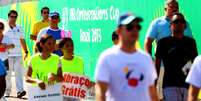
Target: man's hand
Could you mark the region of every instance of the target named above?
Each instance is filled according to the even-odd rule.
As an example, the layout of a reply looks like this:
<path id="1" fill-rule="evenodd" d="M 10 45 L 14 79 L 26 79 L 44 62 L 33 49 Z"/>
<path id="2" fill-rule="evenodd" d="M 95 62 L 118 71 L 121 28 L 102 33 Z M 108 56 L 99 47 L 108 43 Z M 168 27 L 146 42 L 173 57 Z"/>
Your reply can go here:
<path id="1" fill-rule="evenodd" d="M 24 58 L 25 61 L 28 56 L 28 52 L 26 52 Z"/>

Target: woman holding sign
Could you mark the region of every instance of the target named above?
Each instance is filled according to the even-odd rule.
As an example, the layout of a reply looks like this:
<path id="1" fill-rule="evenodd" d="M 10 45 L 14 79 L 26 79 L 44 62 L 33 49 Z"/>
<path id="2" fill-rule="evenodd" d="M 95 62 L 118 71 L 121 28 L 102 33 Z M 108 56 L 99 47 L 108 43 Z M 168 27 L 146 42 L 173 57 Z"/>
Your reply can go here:
<path id="1" fill-rule="evenodd" d="M 87 94 L 87 89 L 92 87 L 94 83 L 90 82 L 90 80 L 85 76 L 84 75 L 84 63 L 81 57 L 74 55 L 74 44 L 72 39 L 70 38 L 64 38 L 59 44 L 59 48 L 61 49 L 63 53 L 63 57 L 59 58 L 61 59 L 62 69 L 63 73 L 64 71 L 64 82 L 68 83 L 68 85 L 71 84 L 75 84 L 74 87 L 68 87 L 62 86 L 67 89 L 63 89 L 64 91 L 63 90 L 64 95 L 68 96 L 71 98 L 64 97 L 64 101 L 79 101 L 81 97 L 81 99 L 82 99 L 86 98 Z M 81 87 L 76 88 L 77 86 L 78 85 Z"/>
<path id="2" fill-rule="evenodd" d="M 77 56 L 74 55 L 74 47 L 73 40 L 70 38 L 64 38 L 59 44 L 59 48 L 61 49 L 64 55 L 61 58 L 62 67 L 63 72 L 75 73 L 77 74 L 84 75 L 84 63 L 81 57 Z"/>
<path id="3" fill-rule="evenodd" d="M 84 65 L 83 60 L 79 57 L 74 55 L 74 47 L 73 40 L 70 38 L 64 38 L 59 44 L 59 48 L 62 50 L 63 54 L 63 56 L 59 59 L 61 59 L 62 69 L 63 72 L 69 73 L 70 76 L 72 72 L 74 75 L 75 74 L 84 75 Z M 65 93 L 63 94 L 70 97 L 64 97 L 64 101 L 79 101 L 79 98 L 80 94 L 75 94 L 69 95 L 71 94 L 65 94 Z M 66 82 L 64 79 L 64 82 L 68 83 L 70 82 Z M 71 96 L 73 95 L 79 95 L 77 96 Z M 71 89 L 72 91 L 75 89 Z M 69 75 L 68 79 L 70 77 Z M 77 92 L 76 90 L 75 92 Z M 81 91 L 80 92 L 81 94 Z"/>
<path id="4" fill-rule="evenodd" d="M 55 39 L 51 36 L 47 34 L 46 34 L 44 35 L 43 35 L 39 42 L 36 44 L 39 51 L 39 53 L 31 57 L 27 74 L 26 79 L 26 81 L 30 83 L 34 83 L 38 84 L 38 85 L 41 89 L 45 89 L 45 84 L 50 83 L 54 83 L 55 81 L 57 82 L 61 82 L 62 80 L 63 79 L 61 66 L 59 56 L 50 53 L 54 52 L 53 51 L 55 46 Z"/>

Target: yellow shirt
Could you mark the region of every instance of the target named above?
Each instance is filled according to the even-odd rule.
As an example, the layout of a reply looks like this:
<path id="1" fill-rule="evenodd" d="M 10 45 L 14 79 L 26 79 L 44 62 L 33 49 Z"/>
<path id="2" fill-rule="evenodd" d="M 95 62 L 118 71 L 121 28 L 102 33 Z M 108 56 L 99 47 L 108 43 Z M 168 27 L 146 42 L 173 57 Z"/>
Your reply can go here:
<path id="1" fill-rule="evenodd" d="M 33 31 L 32 30 L 32 35 L 33 35 L 37 36 L 41 29 L 42 29 L 49 26 L 49 22 L 47 21 L 42 21 L 44 20 L 40 21 L 34 24 Z"/>
<path id="2" fill-rule="evenodd" d="M 74 56 L 72 60 L 66 60 L 62 57 L 61 56 L 61 61 L 62 69 L 63 73 L 66 72 L 79 74 L 83 75 L 84 73 L 84 64 L 82 58 L 77 56 Z"/>
<path id="3" fill-rule="evenodd" d="M 48 59 L 45 60 L 41 59 L 39 52 L 38 54 L 33 55 L 30 60 L 29 64 L 32 68 L 32 77 L 35 78 L 39 79 L 45 82 L 46 84 L 48 81 L 48 73 L 52 73 L 57 74 L 58 68 L 61 67 L 60 58 L 60 57 L 54 54 L 51 54 L 50 58 L 49 56 Z"/>

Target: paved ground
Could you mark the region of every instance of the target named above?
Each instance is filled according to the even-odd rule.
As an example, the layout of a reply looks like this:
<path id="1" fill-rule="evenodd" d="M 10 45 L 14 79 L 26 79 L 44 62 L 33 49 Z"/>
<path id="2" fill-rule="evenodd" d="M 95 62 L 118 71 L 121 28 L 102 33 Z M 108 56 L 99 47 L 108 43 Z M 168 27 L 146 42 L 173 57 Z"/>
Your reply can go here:
<path id="1" fill-rule="evenodd" d="M 20 99 L 15 96 L 17 96 L 15 83 L 14 74 L 12 77 L 12 88 L 13 86 L 10 97 L 8 97 L 7 96 L 6 101 L 28 101 L 28 95 L 27 94 Z M 24 85 L 26 92 L 27 90 L 27 86 L 29 85 L 25 82 L 24 81 Z M 87 100 L 81 100 L 84 101 L 96 101 L 93 99 L 89 99 Z M 0 101 L 4 101 L 6 100 L 0 99 Z"/>
<path id="2" fill-rule="evenodd" d="M 7 101 L 28 101 L 28 97 L 27 94 L 21 98 L 22 99 L 17 98 L 17 94 L 16 90 L 15 81 L 14 77 L 12 77 L 12 89 L 10 97 L 6 98 Z M 26 92 L 27 90 L 26 83 L 24 81 L 24 85 Z"/>

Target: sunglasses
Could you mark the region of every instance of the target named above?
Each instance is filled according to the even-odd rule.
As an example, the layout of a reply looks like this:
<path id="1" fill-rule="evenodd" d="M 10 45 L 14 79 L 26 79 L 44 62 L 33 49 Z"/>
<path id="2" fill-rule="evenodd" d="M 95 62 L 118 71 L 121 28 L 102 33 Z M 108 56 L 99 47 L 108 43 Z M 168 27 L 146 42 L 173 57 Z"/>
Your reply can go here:
<path id="1" fill-rule="evenodd" d="M 127 26 L 126 24 L 126 29 L 129 31 L 133 30 L 133 28 L 136 28 L 137 30 L 141 30 L 142 26 L 141 28 L 141 25 L 137 24 L 138 25 L 129 24 Z"/>
<path id="2" fill-rule="evenodd" d="M 43 14 L 49 14 L 49 12 L 43 12 Z"/>
<path id="3" fill-rule="evenodd" d="M 56 16 L 52 16 L 54 17 L 51 17 L 51 19 L 56 19 L 56 20 L 60 18 Z"/>
<path id="4" fill-rule="evenodd" d="M 177 19 L 175 20 L 171 23 L 177 24 L 182 23 L 182 24 L 187 22 L 183 19 Z"/>
<path id="5" fill-rule="evenodd" d="M 12 18 L 17 18 L 17 16 L 9 16 Z"/>

